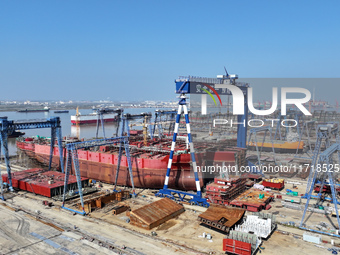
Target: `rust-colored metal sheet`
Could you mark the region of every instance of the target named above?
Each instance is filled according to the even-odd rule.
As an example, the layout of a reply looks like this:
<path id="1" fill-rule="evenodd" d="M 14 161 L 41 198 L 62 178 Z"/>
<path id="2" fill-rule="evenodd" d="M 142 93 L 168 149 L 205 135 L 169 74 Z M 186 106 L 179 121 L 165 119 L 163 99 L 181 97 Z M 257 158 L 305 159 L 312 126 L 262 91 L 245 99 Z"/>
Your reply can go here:
<path id="1" fill-rule="evenodd" d="M 272 201 L 274 197 L 273 193 L 259 190 L 252 188 L 251 188 L 240 195 L 229 204 L 231 205 L 241 207 L 248 210 L 249 211 L 260 211 L 263 209 L 265 209 L 268 204 Z"/>
<path id="2" fill-rule="evenodd" d="M 130 223 L 139 227 L 147 229 L 151 229 L 161 224 L 170 219 L 175 217 L 185 211 L 183 206 L 168 198 L 164 198 L 130 212 Z"/>
<path id="3" fill-rule="evenodd" d="M 225 232 L 228 232 L 230 228 L 234 226 L 236 224 L 243 218 L 245 211 L 244 209 L 238 208 L 229 207 L 218 205 L 211 205 L 206 211 L 198 216 L 198 220 L 200 221 L 204 224 L 215 228 Z"/>
<path id="4" fill-rule="evenodd" d="M 103 192 L 94 194 L 95 195 L 89 196 L 84 198 L 84 204 L 86 213 L 87 212 L 91 212 L 93 208 L 102 208 L 104 205 L 113 201 L 121 201 L 130 197 L 130 195 L 129 191 L 120 191 L 115 193 L 109 194 Z M 76 206 L 80 209 L 82 209 L 82 206 L 79 199 L 72 202 L 74 203 L 70 206 Z"/>
<path id="5" fill-rule="evenodd" d="M 118 205 L 114 206 L 112 211 L 113 215 L 117 215 L 128 210 L 130 210 L 130 207 L 128 205 L 124 204 L 116 204 Z"/>

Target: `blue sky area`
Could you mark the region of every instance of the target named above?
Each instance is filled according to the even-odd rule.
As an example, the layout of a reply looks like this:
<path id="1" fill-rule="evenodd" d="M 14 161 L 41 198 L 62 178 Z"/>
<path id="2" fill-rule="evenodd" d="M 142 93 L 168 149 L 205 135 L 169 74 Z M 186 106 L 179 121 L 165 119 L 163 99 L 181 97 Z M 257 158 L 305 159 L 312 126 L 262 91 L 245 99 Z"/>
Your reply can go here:
<path id="1" fill-rule="evenodd" d="M 119 100 L 172 100 L 176 98 L 174 80 L 179 75 L 190 75 L 214 77 L 218 74 L 223 74 L 223 66 L 227 67 L 229 73 L 236 73 L 241 77 L 254 78 L 259 77 L 302 78 L 326 77 L 339 78 L 340 39 L 340 1 L 334 1 L 182 1 L 128 1 L 90 1 L 16 0 L 8 1 L 2 0 L 0 4 L 0 70 L 0 100 L 53 99 L 94 100 L 104 99 Z M 318 98 L 334 102 L 340 91 L 339 87 L 333 90 L 325 91 L 320 83 Z"/>

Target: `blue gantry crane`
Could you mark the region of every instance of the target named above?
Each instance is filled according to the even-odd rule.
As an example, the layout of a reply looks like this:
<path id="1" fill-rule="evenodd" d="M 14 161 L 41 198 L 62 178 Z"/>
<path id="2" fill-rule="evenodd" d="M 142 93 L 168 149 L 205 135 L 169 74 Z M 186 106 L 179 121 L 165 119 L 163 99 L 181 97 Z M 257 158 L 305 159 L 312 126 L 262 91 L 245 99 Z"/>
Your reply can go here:
<path id="1" fill-rule="evenodd" d="M 254 144 L 256 149 L 257 154 L 258 164 L 260 167 L 261 163 L 261 154 L 264 144 L 267 134 L 269 131 L 269 135 L 270 141 L 272 145 L 272 149 L 274 161 L 276 164 L 275 152 L 273 140 L 272 135 L 272 127 L 268 126 L 262 126 L 264 127 L 259 127 L 250 129 L 248 140 L 248 147 Z M 261 146 L 260 149 L 259 149 L 257 137 L 257 133 L 259 133 L 260 132 L 264 132 L 264 133 Z M 254 140 L 253 142 L 252 138 L 254 134 Z"/>
<path id="2" fill-rule="evenodd" d="M 306 134 L 307 138 L 308 145 L 306 153 L 308 154 L 310 159 L 313 157 L 308 153 L 312 151 L 312 145 L 310 140 L 311 136 L 311 131 L 314 130 L 316 134 L 317 132 L 317 124 L 315 120 L 312 120 L 308 121 L 304 121 L 302 125 L 301 126 L 301 131 L 300 131 L 298 144 L 296 152 L 295 157 L 298 157 L 299 150 L 300 144 L 301 144 L 303 135 Z"/>
<path id="3" fill-rule="evenodd" d="M 152 136 L 154 136 L 156 130 L 156 126 L 158 130 L 158 138 L 161 140 L 164 134 L 163 131 L 163 123 L 169 123 L 168 135 L 169 133 L 170 135 L 170 130 L 173 130 L 174 127 L 173 126 L 177 113 L 177 111 L 175 110 L 156 110 L 155 113 L 154 123 L 152 132 Z"/>
<path id="4" fill-rule="evenodd" d="M 181 77 L 175 81 L 176 85 L 176 93 L 181 95 L 180 96 L 179 104 L 175 124 L 173 137 L 165 180 L 163 189 L 159 190 L 156 194 L 156 196 L 163 197 L 168 197 L 175 200 L 185 201 L 183 199 L 188 199 L 190 204 L 198 205 L 208 207 L 209 203 L 202 196 L 199 178 L 196 165 L 194 146 L 192 139 L 189 119 L 186 98 L 187 100 L 186 94 L 201 94 L 203 99 L 208 91 L 211 96 L 211 92 L 220 95 L 232 95 L 228 89 L 223 88 L 223 84 L 230 85 L 234 85 L 241 89 L 245 98 L 244 103 L 244 115 L 238 115 L 238 123 L 245 123 L 245 125 L 238 125 L 237 134 L 237 143 L 238 147 L 246 148 L 247 122 L 248 115 L 247 94 L 247 90 L 248 84 L 235 82 L 237 75 L 229 75 L 226 71 L 226 75 L 218 76 L 218 78 L 205 78 L 188 76 L 190 77 Z M 187 133 L 190 149 L 191 160 L 195 178 L 196 188 L 196 194 L 188 192 L 171 189 L 168 188 L 169 181 L 173 158 L 179 126 L 181 116 L 184 110 Z"/>
<path id="5" fill-rule="evenodd" d="M 326 148 L 330 147 L 331 143 L 331 139 L 333 135 L 335 137 L 337 142 L 339 142 L 338 127 L 337 123 L 328 123 L 330 124 L 326 124 L 318 125 L 317 130 L 317 138 L 314 149 L 312 158 L 311 167 L 317 166 L 318 162 L 322 145 Z M 307 193 L 313 190 L 315 182 L 318 177 L 318 173 L 317 171 L 313 171 L 314 169 L 312 168 L 311 170 L 308 178 L 306 191 L 305 198 L 307 198 Z"/>
<path id="6" fill-rule="evenodd" d="M 122 119 L 122 123 L 121 132 L 120 136 L 123 137 L 127 136 L 129 139 L 130 135 L 130 120 L 134 120 L 138 119 L 143 118 L 144 123 L 144 127 L 150 121 L 151 117 L 151 113 L 144 113 L 146 112 L 139 114 L 130 114 L 128 113 L 123 115 Z M 119 146 L 119 154 L 118 158 L 117 169 L 115 178 L 115 182 L 114 191 L 118 191 L 116 190 L 118 178 L 122 154 L 123 144 L 125 148 L 127 159 L 129 164 L 129 171 L 131 170 L 130 174 L 132 179 L 132 177 L 132 170 L 131 159 L 129 151 L 129 140 L 127 140 L 127 145 L 125 141 L 126 140 L 121 140 Z M 133 178 L 132 180 L 133 190 L 133 195 L 135 195 L 134 185 L 133 182 Z"/>
<path id="7" fill-rule="evenodd" d="M 114 191 L 117 192 L 116 187 L 118 179 L 123 147 L 124 146 L 126 156 L 128 164 L 128 169 L 132 186 L 133 196 L 135 196 L 134 179 L 133 181 L 132 165 L 130 153 L 129 142 L 129 119 L 134 119 L 138 117 L 145 116 L 150 116 L 147 114 L 133 115 L 129 114 L 125 114 L 122 118 L 122 122 L 121 135 L 118 137 L 91 140 L 66 144 L 67 155 L 66 156 L 66 165 L 63 197 L 62 208 L 82 215 L 85 215 L 83 196 L 82 186 L 79 166 L 78 151 L 76 150 L 81 149 L 88 148 L 107 145 L 115 145 L 119 143 L 119 148 L 118 163 L 116 172 L 115 181 Z M 74 171 L 76 176 L 78 189 L 79 194 L 82 208 L 82 211 L 78 211 L 71 208 L 68 208 L 65 204 L 69 174 L 71 169 L 72 162 L 73 160 Z"/>
<path id="8" fill-rule="evenodd" d="M 327 124 L 318 125 L 317 130 L 317 138 L 312 159 L 312 162 L 310 166 L 310 172 L 307 184 L 306 192 L 303 198 L 307 199 L 300 225 L 300 228 L 307 229 L 304 227 L 305 223 L 304 220 L 309 207 L 310 199 L 315 197 L 317 200 L 316 206 L 325 199 L 321 194 L 325 183 L 327 178 L 328 179 L 331 190 L 332 197 L 331 200 L 334 205 L 338 224 L 339 227 L 340 225 L 338 210 L 338 206 L 339 202 L 337 199 L 337 194 L 335 188 L 333 172 L 335 171 L 332 156 L 335 153 L 337 153 L 338 159 L 340 164 L 340 148 L 339 127 L 339 123 L 329 123 Z M 316 181 L 321 181 L 320 191 L 316 197 L 312 195 Z M 331 140 L 333 136 L 337 142 L 331 145 Z M 324 145 L 326 149 L 321 153 L 320 153 L 322 145 Z"/>
<path id="9" fill-rule="evenodd" d="M 96 139 L 98 138 L 99 128 L 99 123 L 101 124 L 104 138 L 106 137 L 105 133 L 104 120 L 103 116 L 106 114 L 112 113 L 116 113 L 117 115 L 117 123 L 116 132 L 116 136 L 118 136 L 120 119 L 122 118 L 122 115 L 124 110 L 120 108 L 118 109 L 102 108 L 98 108 L 100 109 L 95 109 L 96 114 L 97 113 L 96 132 Z"/>
<path id="10" fill-rule="evenodd" d="M 39 120 L 22 120 L 13 121 L 15 120 L 10 120 L 6 117 L 2 117 L 0 120 L 0 140 L 4 154 L 5 162 L 7 170 L 8 178 L 8 186 L 10 191 L 13 191 L 12 183 L 10 162 L 9 158 L 8 145 L 8 134 L 9 134 L 16 130 L 32 129 L 45 128 L 51 128 L 51 145 L 49 163 L 49 169 L 51 169 L 52 163 L 54 144 L 55 146 L 55 139 L 57 139 L 59 149 L 60 159 L 60 164 L 62 172 L 64 172 L 63 153 L 62 141 L 61 122 L 59 117 L 51 117 L 47 119 Z M 3 191 L 3 187 L 2 178 L 0 172 L 1 192 L 2 190 L 1 197 L 4 201 Z"/>

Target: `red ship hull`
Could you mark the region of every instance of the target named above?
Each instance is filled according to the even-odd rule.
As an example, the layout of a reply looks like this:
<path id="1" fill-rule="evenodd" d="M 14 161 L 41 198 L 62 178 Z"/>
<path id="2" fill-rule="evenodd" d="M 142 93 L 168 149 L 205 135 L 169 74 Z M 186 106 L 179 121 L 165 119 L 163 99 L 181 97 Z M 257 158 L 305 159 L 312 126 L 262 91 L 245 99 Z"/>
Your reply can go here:
<path id="1" fill-rule="evenodd" d="M 80 120 L 78 121 L 79 125 L 90 124 L 96 124 L 97 122 L 97 120 L 95 119 L 91 120 Z M 110 122 L 116 122 L 117 120 L 117 118 L 112 118 L 108 119 L 104 119 L 104 121 L 105 123 Z M 78 124 L 77 123 L 77 121 L 73 120 L 71 120 L 71 124 L 74 125 Z"/>
<path id="2" fill-rule="evenodd" d="M 165 178 L 169 155 L 160 155 L 150 159 L 149 152 L 137 157 L 131 156 L 133 179 L 135 187 L 158 189 L 163 187 Z M 102 181 L 108 183 L 115 183 L 115 179 L 118 160 L 118 154 L 114 154 L 109 152 L 95 152 L 82 150 L 78 150 L 79 163 L 81 176 L 88 178 Z M 190 154 L 182 154 L 174 157 L 172 169 L 169 182 L 169 187 L 186 190 L 196 190 L 194 175 L 190 168 Z M 29 156 L 44 164 L 48 164 L 49 160 L 50 146 L 47 144 L 43 145 L 35 144 L 32 142 L 21 142 L 17 141 L 17 147 L 25 152 Z M 128 186 L 132 185 L 128 169 L 127 159 L 123 154 L 121 161 L 120 169 L 118 178 L 117 185 Z M 52 167 L 60 167 L 59 149 L 55 146 L 53 154 Z M 200 181 L 202 187 L 203 185 L 203 180 L 200 172 Z M 70 173 L 74 174 L 73 167 Z"/>
<path id="3" fill-rule="evenodd" d="M 133 146 L 130 153 L 131 153 L 133 180 L 135 187 L 144 188 L 159 189 L 163 187 L 165 179 L 169 157 L 169 153 L 165 151 L 170 151 L 171 141 L 164 141 L 160 142 L 154 141 L 149 141 L 148 147 L 157 148 L 166 153 L 159 153 L 156 151 L 151 151 L 143 150 L 143 141 L 138 140 L 134 141 L 132 140 L 129 145 Z M 118 147 L 101 146 L 98 151 L 82 150 L 78 150 L 78 154 L 80 171 L 82 177 L 93 179 L 109 183 L 115 183 L 118 160 Z M 185 144 L 179 144 L 176 148 L 177 154 L 174 155 L 169 180 L 169 188 L 185 190 L 196 190 L 194 173 L 192 170 L 190 154 L 187 150 Z M 236 165 L 236 160 L 240 166 L 244 164 L 245 154 L 245 150 L 240 148 L 230 148 L 220 151 L 205 151 L 201 153 L 195 153 L 197 165 L 199 166 L 220 164 L 223 162 L 231 166 Z M 34 158 L 40 162 L 47 165 L 49 161 L 50 149 L 50 145 L 48 141 L 36 142 L 31 139 L 27 139 L 24 141 L 17 141 L 17 147 L 26 153 L 29 157 Z M 128 164 L 126 156 L 122 155 L 117 185 L 128 186 L 132 185 L 128 168 Z M 219 173 L 207 173 L 203 171 L 198 171 L 201 188 L 207 182 L 214 178 Z M 52 167 L 60 168 L 59 159 L 59 148 L 55 147 L 53 153 Z M 66 155 L 65 148 L 62 154 Z M 72 168 L 71 173 L 75 174 Z"/>

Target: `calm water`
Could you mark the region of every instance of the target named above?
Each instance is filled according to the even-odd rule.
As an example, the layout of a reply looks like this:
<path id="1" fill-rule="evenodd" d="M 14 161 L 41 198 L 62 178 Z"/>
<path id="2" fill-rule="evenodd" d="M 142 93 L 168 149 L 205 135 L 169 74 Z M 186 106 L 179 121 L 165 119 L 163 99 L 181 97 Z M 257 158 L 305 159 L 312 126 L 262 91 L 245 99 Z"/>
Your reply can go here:
<path id="1" fill-rule="evenodd" d="M 51 117 L 59 116 L 61 120 L 62 132 L 62 136 L 77 136 L 77 131 L 76 127 L 71 125 L 71 115 L 76 115 L 76 110 L 69 110 L 69 113 L 63 113 L 57 114 L 52 110 L 48 112 L 34 112 L 30 113 L 12 112 L 0 112 L 0 117 L 7 116 L 9 120 L 22 120 L 45 119 Z M 92 125 L 80 125 L 80 129 L 79 132 L 80 138 L 91 138 L 95 137 L 96 133 L 96 124 Z M 25 132 L 25 137 L 40 136 L 50 137 L 51 129 L 47 128 L 37 129 L 22 130 L 20 131 Z M 149 112 L 154 113 L 157 108 L 131 108 L 127 109 L 124 109 L 124 113 L 137 114 L 144 112 Z M 105 123 L 105 133 L 107 137 L 111 137 L 116 131 L 116 123 Z M 16 155 L 16 149 L 15 138 L 9 138 L 9 149 L 10 155 Z M 91 109 L 80 109 L 79 111 L 82 115 L 94 112 Z M 103 135 L 101 125 L 100 127 L 98 135 L 101 136 Z M 133 127 L 138 129 L 140 127 Z"/>

